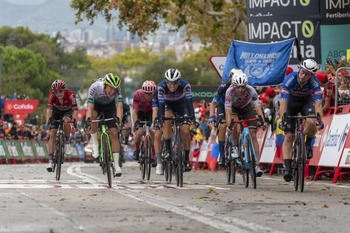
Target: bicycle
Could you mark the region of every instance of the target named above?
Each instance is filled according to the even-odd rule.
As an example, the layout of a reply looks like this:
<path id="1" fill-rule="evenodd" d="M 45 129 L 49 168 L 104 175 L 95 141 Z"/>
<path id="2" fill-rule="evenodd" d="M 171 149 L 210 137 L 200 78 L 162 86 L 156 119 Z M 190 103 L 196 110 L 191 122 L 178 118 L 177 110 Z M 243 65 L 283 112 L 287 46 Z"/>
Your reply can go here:
<path id="1" fill-rule="evenodd" d="M 140 163 L 141 179 L 143 180 L 146 178 L 148 180 L 150 179 L 152 163 L 152 157 L 151 159 L 152 151 L 152 141 L 150 131 L 150 127 L 151 121 L 140 121 L 141 124 L 143 124 L 142 129 L 143 134 L 141 140 L 140 148 L 139 165 Z"/>
<path id="2" fill-rule="evenodd" d="M 177 183 L 177 186 L 183 187 L 183 183 L 184 161 L 184 150 L 183 143 L 180 131 L 180 123 L 184 120 L 192 120 L 193 118 L 192 116 L 188 116 L 184 115 L 186 116 L 182 116 L 162 117 L 163 121 L 165 120 L 169 120 L 174 122 L 175 124 L 175 130 L 173 134 L 174 137 L 173 146 L 172 145 L 173 150 L 168 152 L 170 153 L 168 157 L 164 158 L 164 159 L 166 166 L 166 172 L 169 179 L 169 176 L 171 176 L 173 166 L 175 170 L 175 175 Z"/>
<path id="3" fill-rule="evenodd" d="M 109 136 L 107 131 L 107 127 L 106 122 L 114 120 L 118 120 L 117 119 L 116 117 L 110 118 L 104 118 L 104 114 L 102 114 L 95 120 L 90 120 L 91 123 L 98 123 L 98 130 L 100 134 L 99 149 L 99 161 L 102 171 L 103 175 L 107 174 L 107 180 L 109 188 L 113 187 L 112 186 L 112 176 L 111 172 L 114 172 L 113 173 L 114 178 L 115 176 L 114 158 L 113 156 L 111 148 L 111 144 Z M 121 161 L 121 159 L 118 160 Z M 112 167 L 112 171 L 111 170 Z"/>
<path id="4" fill-rule="evenodd" d="M 253 188 L 256 189 L 257 185 L 256 178 L 256 166 L 258 162 L 257 155 L 256 151 L 255 151 L 251 135 L 250 134 L 250 129 L 251 127 L 247 124 L 251 121 L 255 121 L 260 119 L 254 118 L 249 119 L 243 119 L 235 121 L 232 118 L 230 126 L 231 129 L 235 123 L 241 124 L 242 131 L 238 139 L 238 158 L 232 160 L 236 163 L 229 167 L 231 171 L 232 176 L 235 176 L 236 168 L 235 164 L 236 164 L 241 175 L 243 180 L 244 185 L 247 189 L 249 186 L 249 175 L 250 173 Z M 233 177 L 232 180 L 236 180 Z"/>
<path id="5" fill-rule="evenodd" d="M 63 165 L 65 158 L 64 148 L 65 142 L 65 134 L 63 130 L 63 125 L 64 121 L 62 117 L 60 120 L 50 120 L 51 124 L 56 122 L 60 123 L 59 124 L 57 131 L 55 143 L 55 149 L 53 157 L 53 172 L 56 172 L 55 177 L 58 182 L 60 179 L 62 163 Z M 76 128 L 76 121 L 69 121 L 65 123 L 73 123 L 75 128 Z M 56 168 L 57 165 L 57 170 Z"/>
<path id="6" fill-rule="evenodd" d="M 125 128 L 123 125 L 121 129 L 119 129 L 118 134 L 118 138 L 120 146 L 120 156 L 119 165 L 121 168 L 124 162 L 125 164 L 125 152 L 124 147 L 125 145 L 125 149 L 126 147 L 128 142 L 128 138 L 125 138 L 123 134 L 121 133 L 124 131 L 129 131 L 130 134 L 131 129 L 129 128 Z M 124 144 L 124 146 L 122 146 L 123 144 Z"/>
<path id="7" fill-rule="evenodd" d="M 293 145 L 292 156 L 292 171 L 295 191 L 298 191 L 303 192 L 304 190 L 304 172 L 306 160 L 307 159 L 306 155 L 306 151 L 305 138 L 303 132 L 303 123 L 306 118 L 316 118 L 320 123 L 320 116 L 318 113 L 316 117 L 316 115 L 303 116 L 299 115 L 295 116 L 287 116 L 285 115 L 286 118 L 295 119 L 295 123 L 296 135 Z"/>

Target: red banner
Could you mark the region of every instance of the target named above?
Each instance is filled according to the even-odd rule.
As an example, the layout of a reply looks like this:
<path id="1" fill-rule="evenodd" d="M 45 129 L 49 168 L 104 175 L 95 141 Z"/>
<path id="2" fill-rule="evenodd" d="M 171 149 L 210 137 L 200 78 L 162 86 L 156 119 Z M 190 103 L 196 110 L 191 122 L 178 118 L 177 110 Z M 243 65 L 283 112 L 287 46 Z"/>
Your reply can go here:
<path id="1" fill-rule="evenodd" d="M 4 106 L 5 110 L 5 114 L 29 114 L 34 113 L 39 103 L 39 100 L 5 100 Z"/>

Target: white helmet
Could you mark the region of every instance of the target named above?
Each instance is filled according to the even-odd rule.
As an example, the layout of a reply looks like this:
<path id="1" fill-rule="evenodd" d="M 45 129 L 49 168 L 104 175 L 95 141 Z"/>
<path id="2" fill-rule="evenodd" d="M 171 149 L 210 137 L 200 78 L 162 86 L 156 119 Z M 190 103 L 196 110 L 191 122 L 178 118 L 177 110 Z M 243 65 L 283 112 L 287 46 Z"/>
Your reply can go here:
<path id="1" fill-rule="evenodd" d="M 236 72 L 232 77 L 231 83 L 235 86 L 243 86 L 247 84 L 248 80 L 247 75 L 242 72 Z"/>
<path id="2" fill-rule="evenodd" d="M 231 79 L 233 75 L 237 73 L 242 73 L 244 72 L 240 69 L 233 68 L 230 70 L 230 75 L 229 76 Z"/>
<path id="3" fill-rule="evenodd" d="M 303 61 L 302 62 L 300 67 L 314 74 L 316 73 L 316 72 L 319 68 L 317 62 L 312 59 L 307 59 Z"/>
<path id="4" fill-rule="evenodd" d="M 181 74 L 179 70 L 177 69 L 169 68 L 171 69 L 168 69 L 165 73 L 165 79 L 168 81 L 172 82 L 177 81 L 181 79 Z"/>

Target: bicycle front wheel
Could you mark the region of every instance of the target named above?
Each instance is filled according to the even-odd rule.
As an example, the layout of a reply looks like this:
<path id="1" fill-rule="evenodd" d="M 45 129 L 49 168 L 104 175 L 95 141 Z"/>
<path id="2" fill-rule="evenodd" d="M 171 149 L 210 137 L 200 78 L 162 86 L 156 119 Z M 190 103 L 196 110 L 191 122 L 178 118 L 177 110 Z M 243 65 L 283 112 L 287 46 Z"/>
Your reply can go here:
<path id="1" fill-rule="evenodd" d="M 56 146 L 57 146 L 56 163 L 56 180 L 59 181 L 60 179 L 61 172 L 61 168 L 63 161 L 62 162 L 64 155 L 63 156 L 64 150 L 64 138 L 62 133 L 61 132 L 58 136 L 58 142 Z"/>
<path id="2" fill-rule="evenodd" d="M 226 166 L 226 172 L 227 184 L 233 184 L 235 181 L 235 165 L 233 162 L 231 152 L 232 154 L 232 145 L 231 141 L 228 136 L 226 143 L 226 150 L 225 152 L 226 156 L 225 156 L 227 161 Z"/>
<path id="3" fill-rule="evenodd" d="M 184 154 L 183 153 L 183 146 L 181 145 L 181 141 L 180 134 L 178 134 L 176 138 L 176 141 L 174 145 L 174 153 L 176 160 L 176 172 L 177 186 L 182 187 L 183 187 L 183 168 L 184 170 L 183 158 Z"/>
<path id="4" fill-rule="evenodd" d="M 145 155 L 146 151 L 143 138 L 142 139 L 140 146 L 140 154 L 139 161 L 140 165 L 141 179 L 144 180 L 146 176 L 146 162 Z"/>
<path id="5" fill-rule="evenodd" d="M 306 151 L 305 142 L 304 140 L 300 140 L 299 145 L 300 149 L 300 153 L 298 155 L 297 159 L 298 169 L 299 191 L 302 192 L 304 191 L 304 172 L 306 156 Z"/>
<path id="6" fill-rule="evenodd" d="M 145 139 L 145 171 L 145 176 L 147 180 L 150 180 L 151 170 L 152 161 L 151 160 L 151 138 L 148 134 Z"/>
<path id="7" fill-rule="evenodd" d="M 253 187 L 255 190 L 257 186 L 256 177 L 256 171 L 255 166 L 256 168 L 256 162 L 255 158 L 256 158 L 255 150 L 253 146 L 252 140 L 250 134 L 247 139 L 248 145 L 247 147 L 248 151 L 248 157 L 250 161 L 249 160 L 250 166 L 250 174 L 252 182 Z"/>
<path id="8" fill-rule="evenodd" d="M 112 182 L 111 167 L 111 153 L 109 143 L 109 139 L 107 135 L 103 134 L 101 137 L 101 141 L 103 150 L 104 163 L 106 171 L 108 184 L 109 188 L 113 187 L 112 186 Z"/>

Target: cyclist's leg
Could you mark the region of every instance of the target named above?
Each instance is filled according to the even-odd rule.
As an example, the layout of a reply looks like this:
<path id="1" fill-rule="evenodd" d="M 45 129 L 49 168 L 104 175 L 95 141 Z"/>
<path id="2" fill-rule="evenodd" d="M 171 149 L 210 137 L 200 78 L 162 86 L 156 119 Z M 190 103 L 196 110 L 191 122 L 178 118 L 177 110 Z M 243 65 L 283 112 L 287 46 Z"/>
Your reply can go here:
<path id="1" fill-rule="evenodd" d="M 219 161 L 219 166 L 224 166 L 225 164 L 225 143 L 226 127 L 226 119 L 224 105 L 222 104 L 218 104 L 217 107 L 217 121 L 220 122 L 219 129 L 218 137 L 219 151 L 220 156 Z"/>
<path id="2" fill-rule="evenodd" d="M 167 120 L 163 122 L 163 136 L 165 143 L 166 149 L 166 153 L 165 157 L 166 157 L 170 155 L 172 150 L 171 149 L 171 143 L 172 131 L 171 126 L 172 122 L 168 120 Z M 171 117 L 173 116 L 173 112 L 169 109 L 166 109 L 165 113 L 165 117 Z"/>
<path id="3" fill-rule="evenodd" d="M 59 123 L 57 122 L 53 122 L 49 127 L 49 135 L 50 135 L 48 143 L 49 165 L 48 163 L 47 170 L 48 172 L 52 172 L 53 170 L 54 155 L 55 147 L 56 136 Z M 58 120 L 60 119 L 60 115 L 58 111 L 54 109 L 52 112 L 51 119 L 54 120 Z"/>
<path id="4" fill-rule="evenodd" d="M 98 129 L 98 123 L 91 123 L 90 136 L 91 134 L 92 144 L 92 155 L 94 158 L 98 158 L 99 156 L 99 145 L 97 129 Z M 96 120 L 98 115 L 100 112 L 102 107 L 96 103 L 94 103 L 93 109 L 91 112 L 91 116 L 90 120 Z"/>
<path id="5" fill-rule="evenodd" d="M 284 159 L 285 171 L 284 175 L 284 179 L 286 182 L 290 182 L 293 178 L 292 171 L 292 154 L 293 150 L 292 148 L 295 137 L 295 119 L 286 118 L 286 123 L 287 121 L 286 129 L 284 130 L 285 136 L 282 146 L 282 152 Z M 291 97 L 288 101 L 287 104 L 286 115 L 289 116 L 295 116 L 300 112 L 302 104 L 301 100 L 297 99 L 297 100 Z"/>
<path id="6" fill-rule="evenodd" d="M 313 157 L 312 144 L 312 143 L 314 140 L 317 130 L 316 126 L 317 122 L 316 118 L 307 118 L 306 121 L 304 128 L 304 135 L 306 135 L 306 144 L 305 142 L 307 154 L 307 158 L 310 159 Z M 303 116 L 311 115 L 315 115 L 315 109 L 312 98 L 308 98 L 308 100 L 304 106 L 303 107 L 301 112 Z"/>
<path id="7" fill-rule="evenodd" d="M 232 144 L 232 153 L 231 153 L 233 157 L 238 157 L 238 140 L 239 136 L 241 133 L 241 129 L 240 124 L 235 124 L 233 130 L 231 134 Z M 239 115 L 241 115 L 240 111 L 238 109 L 232 108 L 232 119 L 233 117 L 234 121 L 238 121 L 239 119 Z"/>

